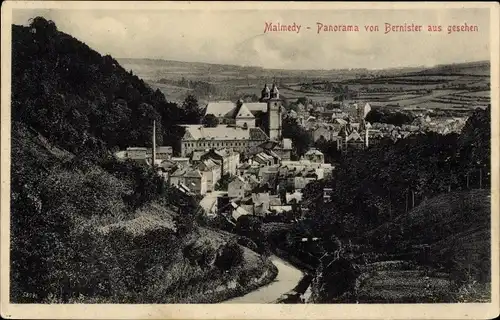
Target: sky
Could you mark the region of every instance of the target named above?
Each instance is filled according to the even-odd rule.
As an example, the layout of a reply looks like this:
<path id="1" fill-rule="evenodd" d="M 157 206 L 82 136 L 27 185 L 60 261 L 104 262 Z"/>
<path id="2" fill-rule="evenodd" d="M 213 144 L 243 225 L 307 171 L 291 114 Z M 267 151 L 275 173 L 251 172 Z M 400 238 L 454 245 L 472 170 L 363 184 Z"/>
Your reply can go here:
<path id="1" fill-rule="evenodd" d="M 55 22 L 59 30 L 70 34 L 104 55 L 109 54 L 116 58 L 145 58 L 251 66 L 282 69 L 320 69 L 361 68 L 376 69 L 413 66 L 430 66 L 438 64 L 485 60 L 490 60 L 490 22 L 488 9 L 478 9 L 346 10 L 174 10 L 167 9 L 150 11 L 112 10 L 17 9 L 13 11 L 13 23 L 26 25 L 29 19 L 36 16 L 42 16 Z M 300 32 L 263 33 L 268 22 L 301 25 Z M 424 26 L 422 32 L 392 32 L 385 34 L 385 23 L 396 25 L 415 23 Z M 358 25 L 360 32 L 317 32 L 317 22 L 326 25 Z M 465 23 L 479 27 L 477 32 L 447 33 L 448 25 L 461 25 Z M 442 26 L 443 32 L 431 33 L 426 30 L 429 24 Z M 379 32 L 366 32 L 364 25 L 379 25 Z"/>

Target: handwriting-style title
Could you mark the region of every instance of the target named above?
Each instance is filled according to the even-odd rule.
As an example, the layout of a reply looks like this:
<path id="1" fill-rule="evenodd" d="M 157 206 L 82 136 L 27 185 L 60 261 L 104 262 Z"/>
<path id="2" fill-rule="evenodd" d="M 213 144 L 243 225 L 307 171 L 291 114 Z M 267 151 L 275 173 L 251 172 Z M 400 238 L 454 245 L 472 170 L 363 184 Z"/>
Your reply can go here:
<path id="1" fill-rule="evenodd" d="M 265 22 L 264 33 L 274 33 L 283 32 L 300 33 L 301 31 L 308 30 L 315 31 L 316 34 L 327 32 L 383 32 L 384 34 L 406 32 L 412 32 L 416 33 L 421 32 L 444 33 L 450 34 L 455 33 L 474 32 L 478 32 L 479 30 L 478 26 L 465 23 L 458 25 L 448 25 L 444 26 L 440 25 L 421 25 L 413 23 L 396 24 L 386 23 L 383 25 L 365 25 L 361 26 L 357 25 L 335 24 L 329 24 L 317 22 L 315 27 L 301 25 L 294 22 L 290 24 L 285 24 L 278 22 Z"/>

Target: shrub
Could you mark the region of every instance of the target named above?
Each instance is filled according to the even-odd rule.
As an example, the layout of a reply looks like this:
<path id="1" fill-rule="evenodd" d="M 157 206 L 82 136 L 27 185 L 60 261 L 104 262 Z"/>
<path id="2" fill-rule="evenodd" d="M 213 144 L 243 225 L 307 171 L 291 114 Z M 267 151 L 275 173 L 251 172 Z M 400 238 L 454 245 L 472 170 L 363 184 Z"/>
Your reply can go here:
<path id="1" fill-rule="evenodd" d="M 221 252 L 215 260 L 215 264 L 217 268 L 223 271 L 227 271 L 234 267 L 240 265 L 243 261 L 243 250 L 238 244 L 233 242 L 228 242 L 224 247 Z"/>
<path id="2" fill-rule="evenodd" d="M 241 236 L 239 237 L 238 238 L 238 244 L 246 247 L 256 252 L 258 251 L 258 248 L 257 244 L 247 237 Z"/>

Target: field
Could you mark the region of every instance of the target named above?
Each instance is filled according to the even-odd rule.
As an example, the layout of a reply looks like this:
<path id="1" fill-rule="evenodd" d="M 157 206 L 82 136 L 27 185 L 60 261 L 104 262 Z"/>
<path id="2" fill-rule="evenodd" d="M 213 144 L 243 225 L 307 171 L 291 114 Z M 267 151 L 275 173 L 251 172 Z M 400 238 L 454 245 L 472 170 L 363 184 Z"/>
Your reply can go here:
<path id="1" fill-rule="evenodd" d="M 260 91 L 265 83 L 271 84 L 274 80 L 279 84 L 281 97 L 292 102 L 301 97 L 305 97 L 316 105 L 323 105 L 342 99 L 365 101 L 376 107 L 402 107 L 412 109 L 450 109 L 457 108 L 470 111 L 478 106 L 487 106 L 490 102 L 490 63 L 486 61 L 444 65 L 428 68 L 407 68 L 380 70 L 354 69 L 330 70 L 279 70 L 240 66 L 141 59 L 118 59 L 127 70 L 131 70 L 153 87 L 161 90 L 170 101 L 180 102 L 189 94 L 193 94 L 203 103 L 215 100 L 234 100 L 244 96 L 260 95 Z M 189 82 L 203 82 L 211 86 L 211 90 L 200 92 L 189 87 Z M 166 85 L 164 81 L 186 81 L 184 85 Z M 346 86 L 349 92 L 348 99 L 343 96 Z"/>

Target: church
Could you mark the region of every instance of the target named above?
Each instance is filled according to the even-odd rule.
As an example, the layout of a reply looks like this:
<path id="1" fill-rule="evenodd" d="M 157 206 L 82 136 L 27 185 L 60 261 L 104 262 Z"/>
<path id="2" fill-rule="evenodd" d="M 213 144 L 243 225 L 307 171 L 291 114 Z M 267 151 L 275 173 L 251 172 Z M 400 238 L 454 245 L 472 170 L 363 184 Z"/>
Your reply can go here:
<path id="1" fill-rule="evenodd" d="M 261 96 L 259 102 L 249 102 L 245 103 L 241 99 L 236 103 L 228 101 L 214 102 L 208 103 L 205 111 L 205 115 L 211 114 L 218 118 L 220 124 L 230 124 L 244 128 L 249 128 L 260 127 L 268 136 L 271 141 L 280 141 L 282 137 L 282 121 L 283 105 L 280 99 L 278 87 L 275 83 L 270 90 L 267 83 L 261 92 Z"/>
<path id="2" fill-rule="evenodd" d="M 282 100 L 280 100 L 279 91 L 277 86 L 274 82 L 270 90 L 267 83 L 262 90 L 259 102 L 245 102 L 240 99 L 236 103 L 229 101 L 209 102 L 205 109 L 204 115 L 213 114 L 219 121 L 219 125 L 213 128 L 205 127 L 202 125 L 184 125 L 186 132 L 182 140 L 181 147 L 181 152 L 182 156 L 187 156 L 195 150 L 204 150 L 210 148 L 231 148 L 236 151 L 245 152 L 250 148 L 258 146 L 269 141 L 275 142 L 283 155 L 287 158 L 291 148 L 289 141 L 285 141 L 282 137 L 282 115 L 284 111 Z"/>

